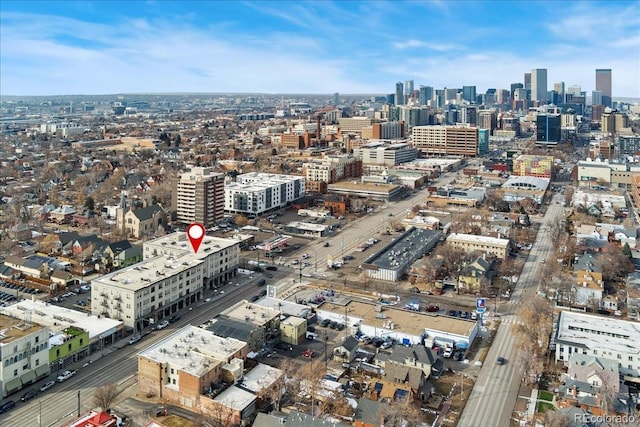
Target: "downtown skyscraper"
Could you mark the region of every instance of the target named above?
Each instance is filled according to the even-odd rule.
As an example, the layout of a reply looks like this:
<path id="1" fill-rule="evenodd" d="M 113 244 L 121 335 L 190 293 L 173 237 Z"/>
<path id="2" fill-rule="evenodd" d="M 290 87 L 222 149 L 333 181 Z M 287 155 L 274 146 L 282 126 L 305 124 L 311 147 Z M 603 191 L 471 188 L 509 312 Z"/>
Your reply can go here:
<path id="1" fill-rule="evenodd" d="M 531 100 L 534 101 L 545 102 L 547 99 L 547 69 L 531 69 Z"/>
<path id="2" fill-rule="evenodd" d="M 397 82 L 395 88 L 395 105 L 403 105 L 405 104 L 404 99 L 404 86 L 402 82 Z"/>
<path id="3" fill-rule="evenodd" d="M 611 107 L 612 103 L 612 69 L 596 69 L 596 91 L 602 92 L 602 105 L 607 107 Z"/>

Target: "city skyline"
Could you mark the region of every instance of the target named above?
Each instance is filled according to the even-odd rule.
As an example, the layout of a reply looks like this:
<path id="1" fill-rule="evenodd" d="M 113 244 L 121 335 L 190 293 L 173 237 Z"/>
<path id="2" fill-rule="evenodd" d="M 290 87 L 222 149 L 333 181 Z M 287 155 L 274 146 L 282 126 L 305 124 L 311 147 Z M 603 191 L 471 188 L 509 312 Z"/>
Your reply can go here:
<path id="1" fill-rule="evenodd" d="M 373 93 L 380 94 L 393 93 L 395 83 L 414 80 L 416 89 L 422 84 L 436 88 L 475 85 L 481 94 L 489 88 L 508 89 L 512 83 L 522 83 L 523 75 L 537 68 L 548 70 L 547 83 L 550 90 L 555 82 L 565 82 L 566 86 L 580 85 L 589 94 L 596 89 L 595 69 L 612 69 L 612 97 L 640 98 L 640 2 L 450 2 L 438 0 L 421 2 L 139 2 L 122 3 L 92 2 L 31 2 L 3 1 L 0 6 L 0 94 L 7 96 L 136 93 Z"/>

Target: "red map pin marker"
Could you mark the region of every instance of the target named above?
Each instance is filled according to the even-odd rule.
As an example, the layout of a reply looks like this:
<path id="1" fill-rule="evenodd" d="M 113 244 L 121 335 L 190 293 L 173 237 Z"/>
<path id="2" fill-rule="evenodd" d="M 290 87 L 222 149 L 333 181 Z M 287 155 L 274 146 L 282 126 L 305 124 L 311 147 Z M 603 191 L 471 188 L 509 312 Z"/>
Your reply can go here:
<path id="1" fill-rule="evenodd" d="M 186 232 L 188 238 L 195 253 L 197 253 L 200 246 L 203 240 L 205 233 L 205 229 L 202 224 L 197 223 L 193 223 L 188 226 Z"/>

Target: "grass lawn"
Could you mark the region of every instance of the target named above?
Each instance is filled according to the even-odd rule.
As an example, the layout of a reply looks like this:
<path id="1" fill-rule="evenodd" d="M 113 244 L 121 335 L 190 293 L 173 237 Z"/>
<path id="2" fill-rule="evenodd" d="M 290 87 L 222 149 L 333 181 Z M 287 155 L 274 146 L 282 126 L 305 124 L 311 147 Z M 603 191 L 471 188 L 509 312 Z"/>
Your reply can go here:
<path id="1" fill-rule="evenodd" d="M 541 413 L 543 413 L 547 411 L 548 410 L 555 410 L 553 404 L 543 401 L 539 401 L 537 407 L 537 411 Z"/>
<path id="2" fill-rule="evenodd" d="M 550 402 L 552 402 L 553 398 L 553 393 L 548 391 L 539 391 L 538 395 L 540 400 Z"/>
<path id="3" fill-rule="evenodd" d="M 174 415 L 170 415 L 166 417 L 158 417 L 159 422 L 161 422 L 163 426 L 170 427 L 193 427 L 196 425 L 191 421 L 181 417 Z"/>

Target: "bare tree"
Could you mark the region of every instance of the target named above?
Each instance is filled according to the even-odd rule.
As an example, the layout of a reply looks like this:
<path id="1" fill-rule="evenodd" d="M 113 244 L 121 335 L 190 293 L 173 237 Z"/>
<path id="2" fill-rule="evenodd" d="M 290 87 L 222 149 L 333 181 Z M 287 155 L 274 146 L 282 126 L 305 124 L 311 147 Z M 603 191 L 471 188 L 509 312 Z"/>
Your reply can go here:
<path id="1" fill-rule="evenodd" d="M 423 425 L 424 420 L 420 411 L 408 396 L 405 400 L 387 405 L 383 411 L 385 421 L 384 424 L 385 427 L 415 427 Z"/>
<path id="2" fill-rule="evenodd" d="M 99 407 L 104 411 L 108 411 L 118 394 L 117 388 L 115 384 L 110 383 L 101 386 L 96 389 L 94 393 L 93 400 L 94 404 Z"/>
<path id="3" fill-rule="evenodd" d="M 245 216 L 241 215 L 237 215 L 235 218 L 235 224 L 241 227 L 244 226 L 246 226 L 248 224 L 248 220 Z"/>
<path id="4" fill-rule="evenodd" d="M 234 412 L 232 408 L 228 406 L 217 403 L 215 408 L 205 409 L 193 420 L 195 427 L 228 427 L 234 425 L 233 418 Z"/>
<path id="5" fill-rule="evenodd" d="M 553 308 L 548 300 L 536 295 L 523 300 L 523 304 L 519 307 L 517 315 L 522 322 L 512 326 L 513 329 L 517 336 L 517 346 L 519 350 L 519 358 L 525 371 L 529 378 L 534 378 L 542 372 L 542 363 L 543 357 L 548 353 L 550 337 L 553 329 Z"/>
<path id="6" fill-rule="evenodd" d="M 626 276 L 626 274 L 634 271 L 634 267 L 633 264 L 623 252 L 619 245 L 613 242 L 609 242 L 605 247 L 602 253 L 601 262 L 603 277 L 604 281 L 614 281 Z"/>

